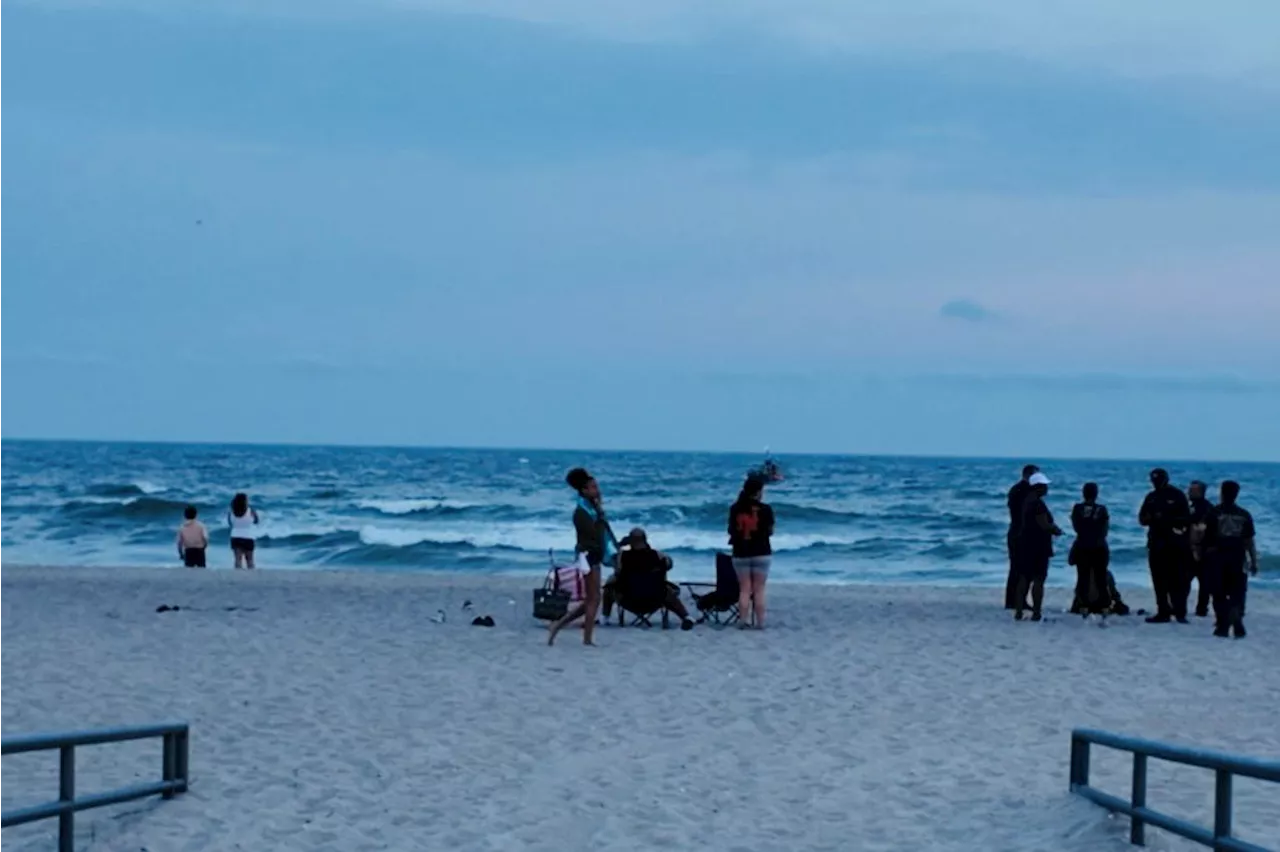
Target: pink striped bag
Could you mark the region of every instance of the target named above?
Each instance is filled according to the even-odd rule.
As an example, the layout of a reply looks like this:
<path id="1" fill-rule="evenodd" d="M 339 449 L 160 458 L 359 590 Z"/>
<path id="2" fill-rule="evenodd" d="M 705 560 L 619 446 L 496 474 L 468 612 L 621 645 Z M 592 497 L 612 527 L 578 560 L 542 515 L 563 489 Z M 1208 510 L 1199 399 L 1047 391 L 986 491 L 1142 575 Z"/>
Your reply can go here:
<path id="1" fill-rule="evenodd" d="M 558 589 L 568 592 L 570 596 L 570 602 L 574 604 L 582 602 L 585 598 L 585 578 L 577 563 L 573 565 L 553 565 L 549 572 L 546 583 L 553 589 Z"/>

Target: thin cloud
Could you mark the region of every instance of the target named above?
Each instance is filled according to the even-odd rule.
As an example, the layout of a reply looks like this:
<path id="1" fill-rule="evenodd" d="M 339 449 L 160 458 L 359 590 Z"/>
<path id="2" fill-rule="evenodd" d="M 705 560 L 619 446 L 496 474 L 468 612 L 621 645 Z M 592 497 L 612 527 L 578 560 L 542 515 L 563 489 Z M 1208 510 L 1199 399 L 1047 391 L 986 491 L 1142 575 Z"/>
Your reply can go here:
<path id="1" fill-rule="evenodd" d="M 73 8 L 121 8 L 174 14 L 174 9 L 296 19 L 359 19 L 381 14 L 444 13 L 520 21 L 562 29 L 582 36 L 623 42 L 684 43 L 711 41 L 729 34 L 753 34 L 816 51 L 890 55 L 954 55 L 958 53 L 994 53 L 1059 66 L 1070 66 L 1145 78 L 1194 77 L 1231 81 L 1249 88 L 1280 89 L 1280 58 L 1273 34 L 1280 25 L 1280 7 L 1272 0 L 1125 0 L 1077 0 L 1056 11 L 1026 0 L 900 0 L 891 4 L 842 0 L 637 0 L 609 3 L 587 0 L 360 0 L 211 0 L 182 3 L 169 0 L 20 0 L 7 5 Z"/>
<path id="2" fill-rule="evenodd" d="M 912 380 L 928 385 L 938 385 L 951 388 L 966 387 L 970 389 L 1069 392 L 1127 394 L 1139 392 L 1206 395 L 1242 395 L 1273 394 L 1280 390 L 1280 382 L 1262 379 L 1253 379 L 1229 375 L 1178 376 L 1113 373 L 1082 373 L 1078 374 L 942 374 L 917 376 Z"/>
<path id="3" fill-rule="evenodd" d="M 959 299 L 950 301 L 942 305 L 938 312 L 940 316 L 947 319 L 954 319 L 972 323 L 983 323 L 998 319 L 998 314 L 975 301 L 968 299 Z"/>

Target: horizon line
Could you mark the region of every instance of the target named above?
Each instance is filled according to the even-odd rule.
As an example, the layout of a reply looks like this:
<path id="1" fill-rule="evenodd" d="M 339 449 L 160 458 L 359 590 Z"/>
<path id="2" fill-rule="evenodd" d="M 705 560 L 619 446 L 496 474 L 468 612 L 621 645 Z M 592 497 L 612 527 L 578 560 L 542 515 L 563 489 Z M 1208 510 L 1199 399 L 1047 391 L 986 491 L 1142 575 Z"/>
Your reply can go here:
<path id="1" fill-rule="evenodd" d="M 765 450 L 713 450 L 597 447 L 456 445 L 442 444 L 386 444 L 350 442 L 270 441 L 223 441 L 167 439 L 129 439 L 12 437 L 0 435 L 0 443 L 97 444 L 255 448 L 285 448 L 494 452 L 565 453 L 608 453 L 632 455 L 766 456 Z M 1022 464 L 1034 459 L 1043 462 L 1136 462 L 1156 465 L 1174 463 L 1211 464 L 1280 465 L 1280 459 L 1213 459 L 1182 457 L 1074 456 L 1030 454 L 1015 456 L 932 453 L 906 453 L 827 451 L 778 452 L 771 449 L 767 455 L 777 458 L 809 458 L 896 459 L 949 461 L 992 461 Z"/>

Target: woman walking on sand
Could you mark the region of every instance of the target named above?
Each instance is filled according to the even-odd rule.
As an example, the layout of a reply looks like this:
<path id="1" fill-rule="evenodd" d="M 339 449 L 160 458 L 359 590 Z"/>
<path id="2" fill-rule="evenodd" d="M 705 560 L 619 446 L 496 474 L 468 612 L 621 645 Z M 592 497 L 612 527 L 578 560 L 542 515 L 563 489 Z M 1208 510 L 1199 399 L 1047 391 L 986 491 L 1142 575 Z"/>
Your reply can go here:
<path id="1" fill-rule="evenodd" d="M 232 500 L 227 518 L 230 529 L 230 543 L 234 558 L 234 569 L 246 568 L 250 570 L 255 568 L 254 556 L 256 532 L 254 528 L 259 524 L 259 516 L 249 503 L 248 496 L 244 493 L 237 493 Z"/>
<path id="2" fill-rule="evenodd" d="M 755 474 L 748 476 L 738 497 L 729 512 L 728 531 L 734 566 L 740 585 L 739 606 L 740 627 L 745 629 L 754 625 L 758 629 L 765 627 L 766 607 L 765 589 L 771 562 L 771 539 L 774 529 L 774 515 L 771 507 L 762 501 L 765 481 Z"/>
<path id="3" fill-rule="evenodd" d="M 578 493 L 573 518 L 576 537 L 575 550 L 580 561 L 585 560 L 588 566 L 584 601 L 551 626 L 547 645 L 552 645 L 561 629 L 579 618 L 584 618 L 583 639 L 585 645 L 594 645 L 593 638 L 597 612 L 601 598 L 602 578 L 602 565 L 613 560 L 618 551 L 617 543 L 604 511 L 598 483 L 584 468 L 575 468 L 566 475 L 566 483 Z"/>

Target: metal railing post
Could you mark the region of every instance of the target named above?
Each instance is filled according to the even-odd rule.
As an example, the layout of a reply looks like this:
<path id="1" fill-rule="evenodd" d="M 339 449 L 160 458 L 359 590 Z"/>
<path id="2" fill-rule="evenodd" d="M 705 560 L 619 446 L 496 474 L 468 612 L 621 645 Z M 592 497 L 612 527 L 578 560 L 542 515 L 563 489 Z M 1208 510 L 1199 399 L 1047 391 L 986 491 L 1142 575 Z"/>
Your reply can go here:
<path id="1" fill-rule="evenodd" d="M 1230 838 L 1232 831 L 1232 773 L 1224 768 L 1216 771 L 1214 838 Z"/>
<path id="2" fill-rule="evenodd" d="M 1070 772 L 1070 787 L 1087 786 L 1089 778 L 1090 748 L 1090 741 L 1081 737 L 1072 736 L 1071 745 Z"/>
<path id="3" fill-rule="evenodd" d="M 1146 804 L 1147 780 L 1147 755 L 1139 752 L 1134 752 L 1131 795 L 1131 807 L 1136 808 L 1145 808 Z M 1131 816 L 1131 824 L 1130 841 L 1132 845 L 1145 846 L 1145 823 L 1139 816 Z"/>
<path id="4" fill-rule="evenodd" d="M 182 783 L 179 792 L 186 793 L 189 783 L 189 733 L 186 729 L 177 734 L 176 777 Z"/>
<path id="5" fill-rule="evenodd" d="M 175 735 L 167 732 L 163 737 L 162 778 L 166 782 L 174 781 L 176 773 L 176 750 Z M 162 794 L 163 799 L 172 799 L 175 792 L 171 789 L 165 789 Z"/>
<path id="6" fill-rule="evenodd" d="M 70 808 L 75 798 L 75 746 L 64 746 L 59 749 L 60 755 L 59 784 L 59 801 L 67 807 L 59 816 L 58 844 L 59 852 L 74 852 L 74 835 L 75 813 Z"/>

